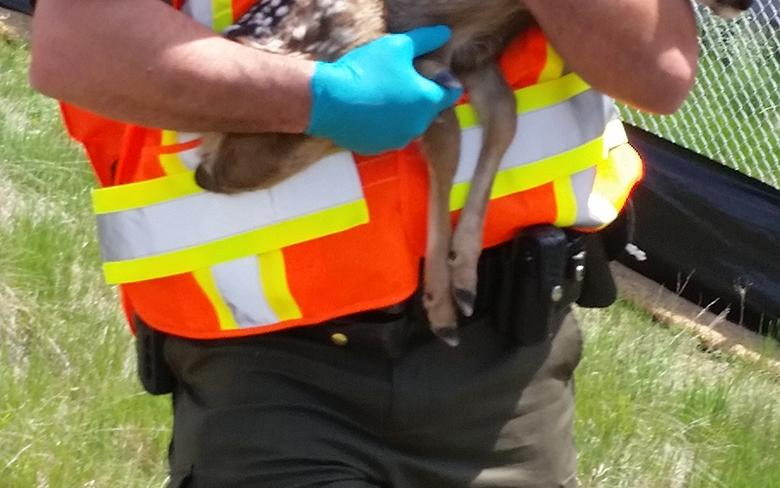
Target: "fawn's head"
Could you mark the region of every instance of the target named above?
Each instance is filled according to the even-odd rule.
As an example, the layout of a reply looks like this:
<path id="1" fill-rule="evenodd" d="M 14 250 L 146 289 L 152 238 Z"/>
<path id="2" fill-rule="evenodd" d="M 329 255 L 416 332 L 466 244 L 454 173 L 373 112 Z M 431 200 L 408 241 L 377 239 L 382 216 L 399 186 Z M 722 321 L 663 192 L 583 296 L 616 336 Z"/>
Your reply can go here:
<path id="1" fill-rule="evenodd" d="M 201 149 L 202 160 L 195 173 L 196 182 L 200 187 L 213 192 L 228 194 L 267 188 L 276 184 L 309 166 L 321 158 L 335 146 L 329 141 L 300 134 L 261 133 L 263 134 L 206 134 Z"/>

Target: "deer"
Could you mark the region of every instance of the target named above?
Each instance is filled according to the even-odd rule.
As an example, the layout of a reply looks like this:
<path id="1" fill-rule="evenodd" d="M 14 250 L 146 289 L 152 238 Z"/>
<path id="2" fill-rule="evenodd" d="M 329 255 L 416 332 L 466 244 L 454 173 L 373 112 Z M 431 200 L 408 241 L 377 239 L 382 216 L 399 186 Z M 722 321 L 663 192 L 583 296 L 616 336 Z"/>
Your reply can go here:
<path id="1" fill-rule="evenodd" d="M 421 137 L 421 148 L 428 165 L 429 184 L 426 250 L 423 265 L 422 301 L 431 331 L 449 346 L 458 346 L 458 312 L 467 317 L 473 315 L 477 288 L 477 265 L 481 252 L 484 220 L 495 175 L 517 129 L 516 100 L 498 67 L 497 59 L 506 45 L 535 21 L 521 0 L 260 0 L 223 33 L 226 37 L 247 46 L 273 53 L 321 61 L 335 61 L 350 50 L 390 33 L 405 32 L 418 27 L 440 24 L 448 25 L 453 32 L 450 41 L 437 51 L 416 59 L 415 67 L 420 74 L 445 86 L 464 88 L 483 128 L 483 143 L 465 205 L 453 231 L 450 220 L 449 196 L 460 155 L 460 127 L 453 108 L 444 110 Z M 257 134 L 211 133 L 205 135 L 201 146 L 201 160 L 195 174 L 197 184 L 208 191 L 227 194 L 268 188 L 301 171 L 337 149 L 331 141 L 302 134 L 261 133 Z M 750 7 L 752 0 L 698 0 L 719 15 L 729 17 Z"/>

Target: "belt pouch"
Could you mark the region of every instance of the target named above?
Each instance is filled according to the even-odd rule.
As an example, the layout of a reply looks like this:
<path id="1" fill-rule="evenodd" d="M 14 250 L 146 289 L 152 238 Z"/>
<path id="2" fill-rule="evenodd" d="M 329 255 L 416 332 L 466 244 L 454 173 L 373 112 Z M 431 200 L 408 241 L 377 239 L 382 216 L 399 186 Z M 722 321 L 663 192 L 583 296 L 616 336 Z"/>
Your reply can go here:
<path id="1" fill-rule="evenodd" d="M 569 241 L 564 231 L 553 226 L 544 225 L 528 228 L 519 234 L 508 249 L 508 256 L 504 257 L 505 272 L 498 308 L 498 328 L 503 331 L 518 345 L 532 345 L 546 339 L 553 329 L 555 318 L 560 316 L 561 307 L 570 302 L 566 288 L 566 277 L 570 259 Z"/>
<path id="2" fill-rule="evenodd" d="M 585 270 L 582 291 L 577 301 L 578 306 L 588 308 L 604 308 L 613 304 L 617 298 L 617 288 L 609 264 L 609 259 L 601 234 L 585 235 L 584 240 L 587 257 L 587 263 Z"/>
<path id="3" fill-rule="evenodd" d="M 139 378 L 143 387 L 149 394 L 160 395 L 172 393 L 175 382 L 174 377 L 164 357 L 163 346 L 166 336 L 150 327 L 135 315 L 136 347 Z"/>

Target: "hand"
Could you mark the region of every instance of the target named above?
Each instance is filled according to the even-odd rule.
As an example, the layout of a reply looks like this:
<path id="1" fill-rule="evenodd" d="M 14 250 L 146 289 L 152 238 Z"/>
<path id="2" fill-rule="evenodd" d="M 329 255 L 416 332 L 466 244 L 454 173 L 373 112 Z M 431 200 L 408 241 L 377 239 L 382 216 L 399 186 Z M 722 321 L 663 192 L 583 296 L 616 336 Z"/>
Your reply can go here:
<path id="1" fill-rule="evenodd" d="M 442 26 L 420 28 L 401 34 L 390 34 L 351 51 L 333 63 L 318 62 L 312 80 L 312 109 L 307 134 L 330 139 L 339 146 L 363 154 L 374 154 L 387 150 L 401 148 L 423 133 L 441 111 L 453 105 L 462 94 L 462 88 L 442 86 L 420 75 L 413 66 L 414 58 L 432 52 L 446 44 L 451 35 L 450 29 Z"/>

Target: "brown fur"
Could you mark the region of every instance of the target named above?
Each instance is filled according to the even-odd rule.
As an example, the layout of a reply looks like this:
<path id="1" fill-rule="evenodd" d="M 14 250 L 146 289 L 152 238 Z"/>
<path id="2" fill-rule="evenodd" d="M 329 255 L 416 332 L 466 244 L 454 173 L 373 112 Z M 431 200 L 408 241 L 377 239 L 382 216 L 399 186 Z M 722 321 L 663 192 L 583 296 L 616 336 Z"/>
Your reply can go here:
<path id="1" fill-rule="evenodd" d="M 514 135 L 516 127 L 515 99 L 494 62 L 506 44 L 532 21 L 520 0 L 294 0 L 273 0 L 287 5 L 283 15 L 274 16 L 266 28 L 252 29 L 253 10 L 227 32 L 227 36 L 247 45 L 271 52 L 328 61 L 336 59 L 351 49 L 391 32 L 401 32 L 425 25 L 444 24 L 452 27 L 453 37 L 445 47 L 416 61 L 420 73 L 434 80 L 443 73 L 453 72 L 469 93 L 484 130 L 483 145 L 467 201 L 453 236 L 449 216 L 449 193 L 459 157 L 461 135 L 453 109 L 445 110 L 423 136 L 423 149 L 429 164 L 430 183 L 426 256 L 424 274 L 424 302 L 432 330 L 450 345 L 458 344 L 456 304 L 466 316 L 472 313 L 476 293 L 477 263 L 481 250 L 484 218 L 494 177 L 500 162 Z M 269 187 L 304 169 L 335 149 L 331 142 L 302 135 L 276 134 L 211 134 L 206 137 L 203 160 L 196 173 L 197 183 L 209 190 L 228 193 Z M 750 0 L 701 0 L 710 6 L 725 5 L 731 8 L 748 8 Z M 266 0 L 255 7 L 269 6 L 272 0 Z"/>

